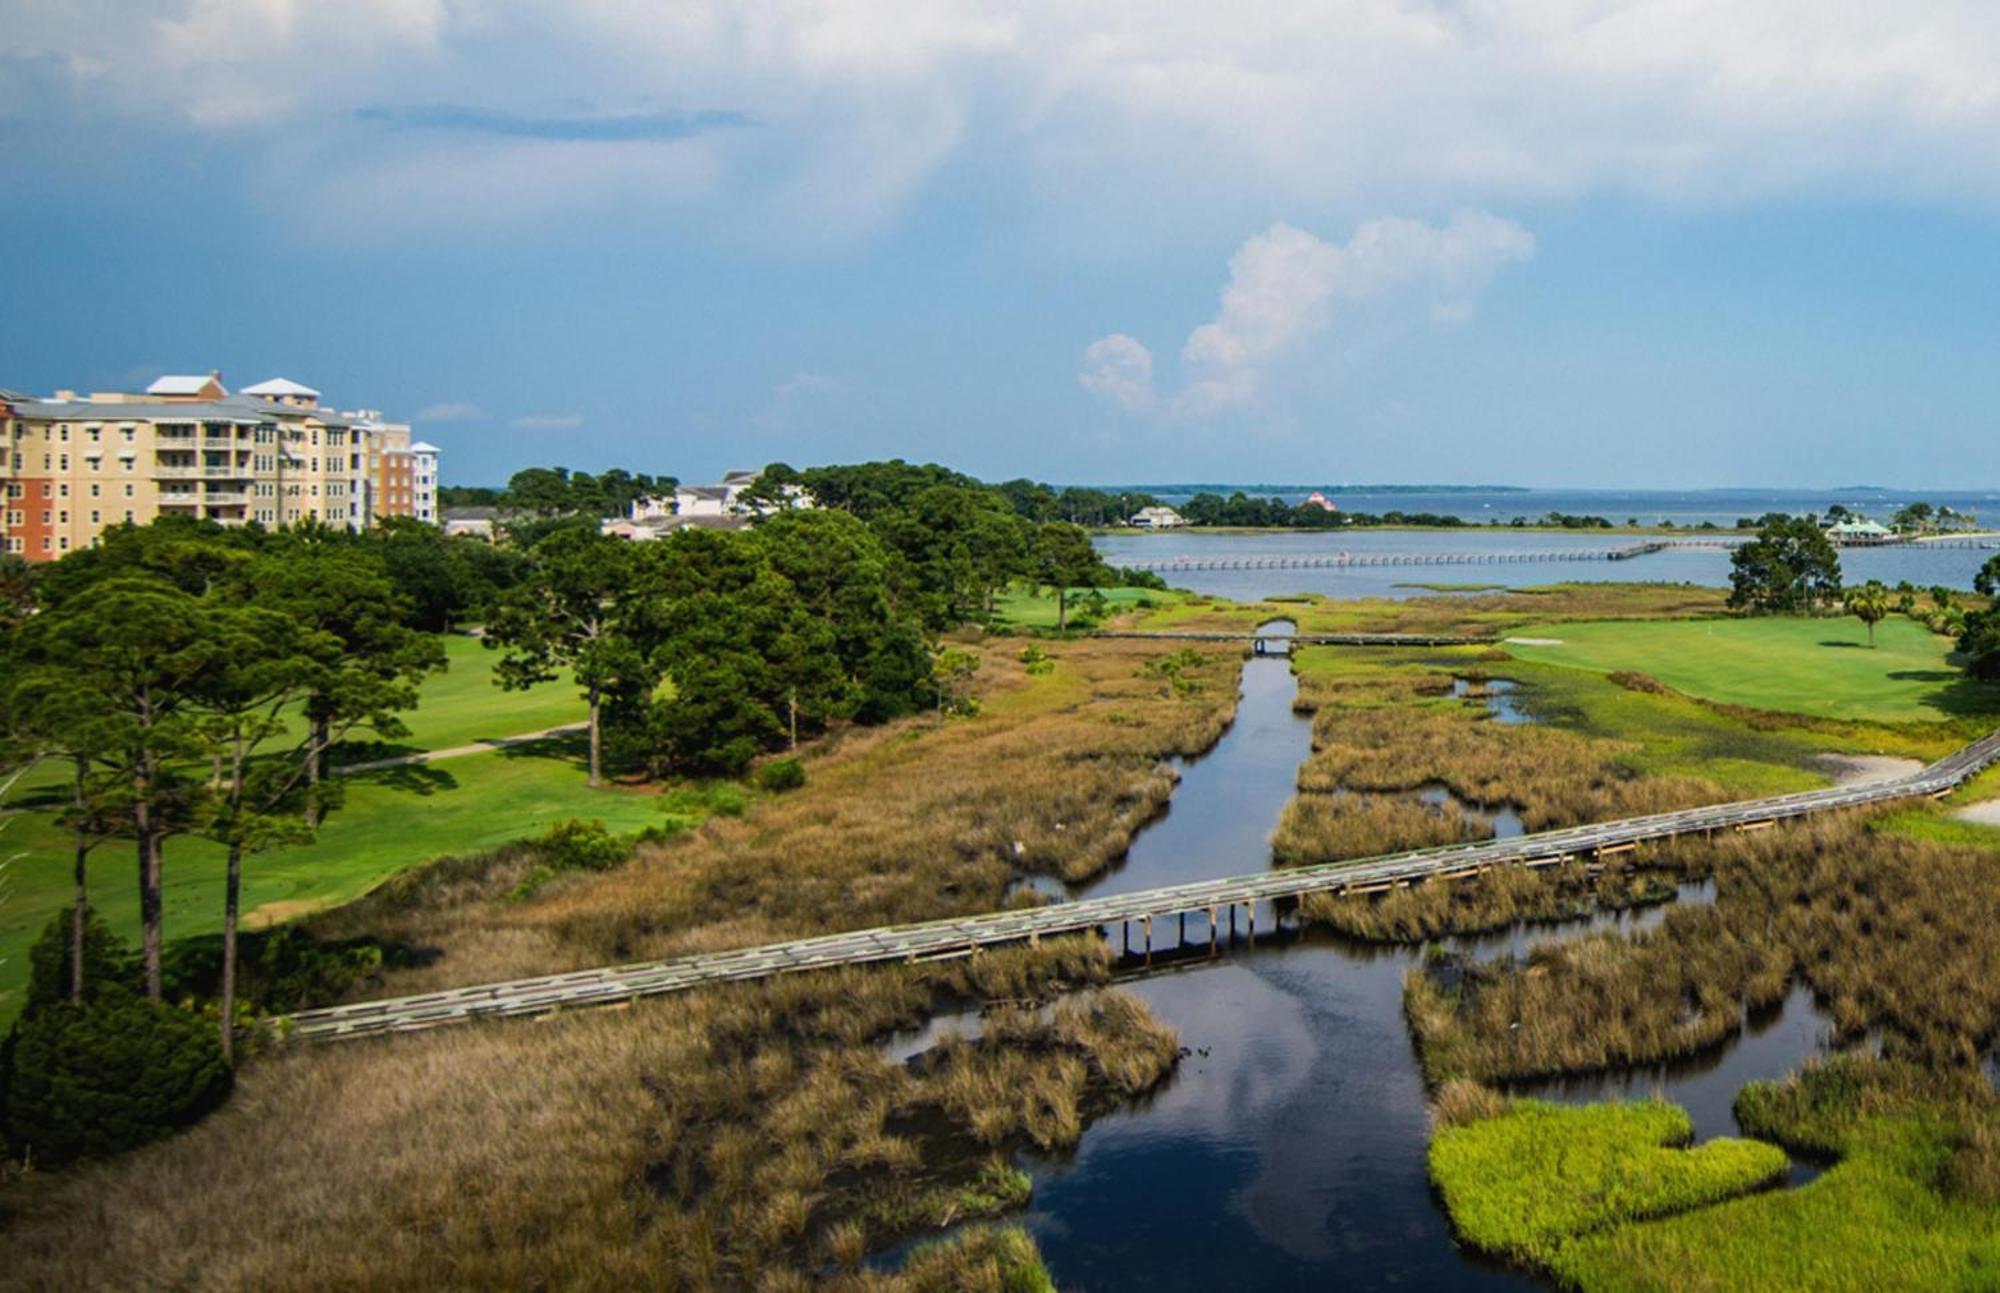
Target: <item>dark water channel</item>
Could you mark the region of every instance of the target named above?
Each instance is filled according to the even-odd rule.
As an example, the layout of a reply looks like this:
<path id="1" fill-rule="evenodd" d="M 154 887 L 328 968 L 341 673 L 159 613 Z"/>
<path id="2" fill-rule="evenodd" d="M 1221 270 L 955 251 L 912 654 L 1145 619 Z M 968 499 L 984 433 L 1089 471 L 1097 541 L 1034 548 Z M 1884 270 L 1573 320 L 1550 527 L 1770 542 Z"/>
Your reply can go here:
<path id="1" fill-rule="evenodd" d="M 1170 924 L 1158 960 L 1122 983 L 1178 1031 L 1189 1052 L 1171 1081 L 1149 1099 L 1098 1120 L 1068 1156 L 1021 1156 L 1036 1185 L 1025 1225 L 1035 1234 L 1059 1287 L 1072 1291 L 1246 1288 L 1524 1288 L 1534 1281 L 1458 1251 L 1424 1173 L 1428 1134 L 1424 1093 L 1402 1012 L 1402 978 L 1421 958 L 1421 949 L 1364 945 L 1318 930 L 1283 929 L 1259 916 L 1259 943 L 1208 958 L 1205 930 L 1190 930 L 1191 956 L 1175 965 Z M 1139 836 L 1124 866 L 1074 895 L 1123 891 L 1256 870 L 1269 864 L 1269 837 L 1310 747 L 1310 722 L 1290 709 L 1294 691 L 1287 660 L 1279 656 L 1246 662 L 1237 721 L 1212 752 L 1187 763 L 1170 811 Z M 1523 1086 L 1523 1092 L 1569 1101 L 1658 1094 L 1689 1107 L 1699 1139 L 1737 1132 L 1728 1103 L 1744 1081 L 1782 1075 L 1824 1045 L 1826 1030 L 1807 993 L 1797 992 L 1731 1043 L 1696 1062 Z M 1524 955 L 1533 943 L 1592 930 L 1642 928 L 1662 918 L 1662 907 L 1452 940 L 1446 945 L 1481 958 Z M 946 1028 L 977 1032 L 976 1015 L 942 1019 L 892 1044 L 892 1055 L 914 1055 Z M 1502 686 L 1489 700 L 1501 721 L 1527 721 Z M 1680 900 L 1707 901 L 1712 889 L 1691 884 Z"/>

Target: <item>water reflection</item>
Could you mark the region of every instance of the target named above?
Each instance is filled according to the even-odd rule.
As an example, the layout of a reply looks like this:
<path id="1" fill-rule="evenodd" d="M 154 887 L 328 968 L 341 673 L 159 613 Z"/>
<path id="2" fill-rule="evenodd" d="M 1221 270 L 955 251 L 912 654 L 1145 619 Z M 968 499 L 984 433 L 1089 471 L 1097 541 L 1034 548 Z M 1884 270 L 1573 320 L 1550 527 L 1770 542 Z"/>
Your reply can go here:
<path id="1" fill-rule="evenodd" d="M 1036 1181 L 1027 1218 L 1060 1288 L 1089 1290 L 1329 1287 L 1455 1289 L 1532 1287 L 1531 1280 L 1456 1249 L 1424 1171 L 1428 1134 L 1424 1089 L 1402 1011 L 1403 977 L 1421 963 L 1422 948 L 1360 943 L 1317 929 L 1282 929 L 1268 906 L 1258 914 L 1258 945 L 1210 957 L 1205 916 L 1190 917 L 1187 949 L 1170 958 L 1178 928 L 1163 924 L 1153 969 L 1121 980 L 1177 1031 L 1189 1052 L 1163 1090 L 1092 1125 L 1070 1155 L 1022 1157 Z M 1246 662 L 1237 722 L 1209 756 L 1187 761 L 1169 812 L 1139 835 L 1124 867 L 1077 891 L 1110 894 L 1268 866 L 1269 836 L 1310 747 L 1310 722 L 1292 711 L 1293 680 L 1282 657 Z M 1693 1061 L 1521 1086 L 1520 1091 L 1570 1101 L 1657 1095 L 1688 1106 L 1699 1138 L 1737 1134 L 1729 1103 L 1744 1081 L 1781 1076 L 1826 1047 L 1828 1032 L 1808 993 L 1800 989 L 1775 1010 L 1748 1020 L 1740 1037 Z M 1647 929 L 1665 916 L 1659 906 L 1443 940 L 1449 949 L 1482 958 L 1525 956 L 1539 942 L 1597 931 Z M 975 1013 L 946 1017 L 891 1042 L 890 1055 L 907 1059 L 954 1029 L 972 1036 L 979 1028 Z M 1489 685 L 1496 720 L 1523 721 L 1505 686 Z M 1714 888 L 1706 882 L 1681 886 L 1677 901 L 1711 902 Z"/>

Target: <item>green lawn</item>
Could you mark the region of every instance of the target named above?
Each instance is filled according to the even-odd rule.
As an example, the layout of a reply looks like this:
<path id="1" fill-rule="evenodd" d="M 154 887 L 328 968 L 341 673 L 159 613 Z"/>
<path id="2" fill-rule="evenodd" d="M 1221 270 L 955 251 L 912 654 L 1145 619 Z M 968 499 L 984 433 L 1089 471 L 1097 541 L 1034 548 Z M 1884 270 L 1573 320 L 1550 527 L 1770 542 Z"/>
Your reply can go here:
<path id="1" fill-rule="evenodd" d="M 632 831 L 661 820 L 659 796 L 613 789 L 589 791 L 573 740 L 467 756 L 429 767 L 386 770 L 346 779 L 347 803 L 325 823 L 316 842 L 256 857 L 247 864 L 243 910 L 279 919 L 353 898 L 398 871 L 441 854 L 478 850 L 531 834 L 564 817 L 602 818 L 614 831 Z M 413 735 L 384 750 L 353 749 L 354 758 L 458 746 L 579 721 L 584 714 L 574 688 L 566 683 L 543 684 L 526 692 L 503 692 L 490 681 L 497 655 L 466 636 L 445 639 L 450 669 L 425 681 L 419 707 L 405 716 Z M 12 858 L 0 926 L 0 1025 L 11 1019 L 27 976 L 26 949 L 40 929 L 68 902 L 71 891 L 71 843 L 44 806 L 66 781 L 66 770 L 52 764 L 18 783 L 11 801 L 24 809 L 0 819 L 0 859 Z M 167 845 L 163 890 L 168 938 L 216 932 L 221 924 L 221 853 L 200 840 L 176 839 Z M 138 923 L 133 848 L 127 840 L 104 843 L 91 857 L 92 900 L 117 930 L 135 937 Z"/>
<path id="2" fill-rule="evenodd" d="M 999 594 L 995 600 L 995 625 L 1054 630 L 1058 621 L 1058 603 L 1053 593 L 1016 587 Z M 1068 611 L 1072 626 L 1084 613 L 1093 590 L 1107 603 L 1107 616 L 1133 611 L 1144 601 L 1158 607 L 1177 606 L 1188 596 L 1177 591 L 1122 587 L 1091 590 L 1071 590 Z"/>
<path id="3" fill-rule="evenodd" d="M 1648 674 L 1683 693 L 1722 703 L 1829 718 L 1893 723 L 1939 721 L 2000 712 L 2000 687 L 1972 683 L 1946 658 L 1952 644 L 1911 620 L 1896 616 L 1878 625 L 1874 648 L 1859 620 L 1767 617 L 1735 620 L 1558 622 L 1515 629 L 1506 648 L 1520 659 L 1607 673 L 1629 671 Z M 1543 644 L 1517 639 L 1551 639 Z"/>
<path id="4" fill-rule="evenodd" d="M 493 684 L 493 670 L 501 655 L 468 636 L 452 635 L 443 638 L 449 668 L 425 680 L 418 708 L 402 716 L 411 734 L 379 752 L 384 755 L 423 750 L 446 749 L 582 721 L 585 709 L 574 686 L 566 681 L 541 684 L 526 691 L 504 691 Z M 375 754 L 356 750 L 354 762 Z"/>

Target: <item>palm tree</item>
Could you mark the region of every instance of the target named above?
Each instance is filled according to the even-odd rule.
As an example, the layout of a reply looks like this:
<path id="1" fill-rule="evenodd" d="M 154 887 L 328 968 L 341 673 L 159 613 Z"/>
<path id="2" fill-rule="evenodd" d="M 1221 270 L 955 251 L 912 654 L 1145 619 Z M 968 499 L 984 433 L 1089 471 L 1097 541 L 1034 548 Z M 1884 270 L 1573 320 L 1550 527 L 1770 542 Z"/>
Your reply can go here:
<path id="1" fill-rule="evenodd" d="M 1843 597 L 1846 610 L 1861 620 L 1867 628 L 1870 647 L 1875 647 L 1875 626 L 1889 614 L 1891 607 L 1889 591 L 1879 580 L 1871 580 L 1862 586 L 1845 590 Z"/>

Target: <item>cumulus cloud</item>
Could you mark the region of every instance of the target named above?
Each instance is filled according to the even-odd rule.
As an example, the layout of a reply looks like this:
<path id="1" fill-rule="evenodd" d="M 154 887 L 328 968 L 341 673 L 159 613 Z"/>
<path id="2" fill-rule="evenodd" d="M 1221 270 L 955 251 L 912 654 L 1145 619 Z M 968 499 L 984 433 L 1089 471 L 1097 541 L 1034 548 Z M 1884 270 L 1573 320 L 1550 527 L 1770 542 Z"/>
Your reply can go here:
<path id="1" fill-rule="evenodd" d="M 1161 407 L 1177 415 L 1198 417 L 1256 403 L 1272 371 L 1341 323 L 1365 315 L 1376 328 L 1398 329 L 1417 316 L 1445 326 L 1467 321 L 1481 292 L 1503 267 L 1533 258 L 1534 236 L 1515 222 L 1469 209 L 1439 227 L 1400 217 L 1363 222 L 1346 243 L 1332 243 L 1282 222 L 1247 240 L 1232 256 L 1216 319 L 1193 329 L 1180 352 L 1183 389 L 1163 402 L 1154 395 L 1152 354 L 1140 341 L 1118 332 L 1099 339 L 1086 348 L 1079 380 L 1085 388 L 1135 412 Z"/>
<path id="2" fill-rule="evenodd" d="M 273 206 L 281 218 L 371 186 L 396 193 L 404 224 L 463 225 L 648 202 L 725 229 L 746 210 L 812 232 L 876 228 L 961 155 L 1056 215 L 1087 220 L 1114 206 L 1154 223 L 1277 207 L 1369 210 L 1614 193 L 1713 203 L 1804 191 L 1990 201 L 2000 189 L 2000 27 L 1987 0 L 1378 0 L 1167 0 L 1137 10 L 1121 0 L 942 0 L 913 6 L 900 0 L 690 0 L 676 5 L 550 5 L 523 0 L 179 0 L 146 19 L 125 0 L 0 0 L 0 114 L 64 113 L 212 133 L 260 157 L 296 153 L 296 173 L 315 179 L 316 202 Z M 450 182 L 467 135 L 490 141 L 463 187 Z M 68 93 L 16 93 L 31 69 L 68 80 Z M 647 165 L 648 151 L 697 146 L 699 159 Z M 556 165 L 552 149 L 598 149 L 587 164 Z M 558 182 L 504 189 L 504 181 L 553 168 Z M 721 130 L 718 109 L 763 127 Z M 589 104 L 564 99 L 565 86 L 589 86 Z M 435 168 L 447 180 L 398 192 Z"/>
<path id="3" fill-rule="evenodd" d="M 1079 380 L 1085 389 L 1114 401 L 1130 411 L 1142 411 L 1153 407 L 1153 358 L 1147 347 L 1133 337 L 1119 332 L 1098 339 L 1087 347 Z"/>
<path id="4" fill-rule="evenodd" d="M 545 414 L 521 416 L 512 420 L 509 426 L 519 430 L 544 431 L 577 429 L 583 425 L 585 419 L 579 414 Z"/>

